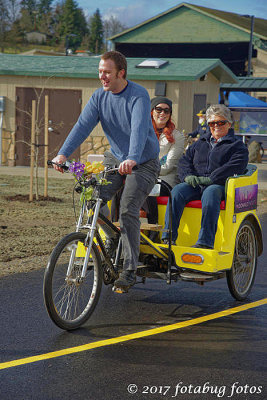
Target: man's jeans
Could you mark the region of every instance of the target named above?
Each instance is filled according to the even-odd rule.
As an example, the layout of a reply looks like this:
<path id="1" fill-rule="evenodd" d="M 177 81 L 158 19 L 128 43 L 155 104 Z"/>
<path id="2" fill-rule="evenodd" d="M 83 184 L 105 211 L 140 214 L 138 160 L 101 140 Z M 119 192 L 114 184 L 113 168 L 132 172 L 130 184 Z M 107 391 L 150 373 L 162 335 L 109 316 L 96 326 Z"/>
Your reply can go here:
<path id="1" fill-rule="evenodd" d="M 194 187 L 186 183 L 182 183 L 175 186 L 171 192 L 172 196 L 172 240 L 176 241 L 178 236 L 178 230 L 182 214 L 185 206 L 189 201 L 202 199 L 202 212 L 201 227 L 198 238 L 197 244 L 205 245 L 210 247 L 214 246 L 215 237 L 220 210 L 220 203 L 225 197 L 225 186 L 213 184 L 204 188 L 200 186 Z M 168 202 L 165 218 L 165 229 L 169 229 L 169 204 Z M 168 233 L 164 232 L 161 239 L 168 238 Z"/>
<path id="2" fill-rule="evenodd" d="M 124 270 L 136 270 L 138 262 L 140 243 L 140 223 L 139 216 L 140 210 L 146 198 L 152 189 L 156 182 L 160 171 L 160 165 L 158 159 L 154 159 L 138 165 L 136 169 L 133 170 L 131 175 L 125 175 L 123 176 L 118 173 L 112 175 L 108 175 L 108 181 L 113 183 L 101 187 L 101 197 L 105 202 L 109 201 L 118 190 L 124 185 L 122 196 L 121 196 L 119 217 L 124 259 Z M 110 153 L 106 151 L 105 156 L 104 164 L 110 166 L 118 165 L 121 163 Z"/>

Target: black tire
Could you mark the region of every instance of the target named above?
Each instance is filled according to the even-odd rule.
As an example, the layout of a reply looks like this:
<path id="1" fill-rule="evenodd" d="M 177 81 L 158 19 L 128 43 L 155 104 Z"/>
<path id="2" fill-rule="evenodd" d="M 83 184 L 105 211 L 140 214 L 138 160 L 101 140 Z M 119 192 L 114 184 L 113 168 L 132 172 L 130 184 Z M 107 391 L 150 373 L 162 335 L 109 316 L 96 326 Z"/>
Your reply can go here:
<path id="1" fill-rule="evenodd" d="M 240 226 L 236 237 L 234 258 L 231 270 L 227 271 L 227 279 L 228 287 L 232 296 L 236 299 L 241 301 L 246 299 L 253 285 L 257 267 L 257 247 L 256 232 L 252 223 L 245 219 Z"/>
<path id="2" fill-rule="evenodd" d="M 66 236 L 57 244 L 52 253 L 45 271 L 43 289 L 45 304 L 49 315 L 55 324 L 59 327 L 66 330 L 76 329 L 86 322 L 96 307 L 100 295 L 102 284 L 102 272 L 100 256 L 97 246 L 93 243 L 86 276 L 83 282 L 79 281 L 79 275 L 82 269 L 84 257 L 76 257 L 76 250 L 78 242 L 84 242 L 86 235 L 80 232 L 75 232 Z M 72 251 L 75 251 L 74 256 L 73 269 L 69 280 L 66 275 Z"/>

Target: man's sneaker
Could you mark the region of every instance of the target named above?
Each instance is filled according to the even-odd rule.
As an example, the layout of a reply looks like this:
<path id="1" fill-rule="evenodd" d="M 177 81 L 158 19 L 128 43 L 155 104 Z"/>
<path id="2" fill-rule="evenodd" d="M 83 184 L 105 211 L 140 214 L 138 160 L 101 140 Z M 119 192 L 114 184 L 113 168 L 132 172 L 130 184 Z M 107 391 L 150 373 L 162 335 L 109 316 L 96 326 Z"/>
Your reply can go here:
<path id="1" fill-rule="evenodd" d="M 118 238 L 107 238 L 105 242 L 105 247 L 106 251 L 110 258 L 111 258 L 115 257 L 116 251 L 118 244 Z"/>
<path id="2" fill-rule="evenodd" d="M 136 281 L 136 271 L 130 270 L 131 271 L 126 270 L 121 272 L 118 279 L 114 282 L 114 286 L 117 287 L 122 288 L 126 287 L 128 288 L 134 285 Z"/>

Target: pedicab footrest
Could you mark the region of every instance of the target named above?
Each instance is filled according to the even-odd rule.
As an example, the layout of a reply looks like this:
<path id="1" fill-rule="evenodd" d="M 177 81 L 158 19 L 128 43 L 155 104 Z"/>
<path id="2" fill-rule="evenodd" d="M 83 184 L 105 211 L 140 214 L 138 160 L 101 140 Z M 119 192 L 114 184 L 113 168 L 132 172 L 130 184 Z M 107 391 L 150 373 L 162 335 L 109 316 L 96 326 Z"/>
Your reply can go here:
<path id="1" fill-rule="evenodd" d="M 160 231 L 164 228 L 163 227 L 162 225 L 154 224 L 145 223 L 141 223 L 140 230 L 147 230 L 156 231 Z M 119 228 L 121 223 L 117 222 L 112 223 L 117 227 Z"/>
<path id="2" fill-rule="evenodd" d="M 219 273 L 212 275 L 204 274 L 195 272 L 187 271 L 185 272 L 180 273 L 180 279 L 184 280 L 185 281 L 192 281 L 199 282 L 210 281 L 218 279 L 222 277 L 223 273 Z"/>
<path id="3" fill-rule="evenodd" d="M 202 205 L 201 200 L 195 200 L 188 202 L 186 205 L 186 207 L 193 208 L 202 208 Z M 157 204 L 160 205 L 167 205 L 169 197 L 165 196 L 160 196 L 158 197 L 157 198 Z M 221 201 L 220 208 L 221 210 L 225 210 L 225 200 Z"/>

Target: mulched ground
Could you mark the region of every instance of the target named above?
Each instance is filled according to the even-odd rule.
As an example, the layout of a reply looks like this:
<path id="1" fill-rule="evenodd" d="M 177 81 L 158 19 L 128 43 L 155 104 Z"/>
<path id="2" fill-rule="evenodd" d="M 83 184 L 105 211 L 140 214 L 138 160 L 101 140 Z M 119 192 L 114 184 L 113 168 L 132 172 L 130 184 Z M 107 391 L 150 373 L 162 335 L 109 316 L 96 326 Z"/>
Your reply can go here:
<path id="1" fill-rule="evenodd" d="M 5 195 L 5 199 L 8 201 L 13 201 L 26 202 L 30 202 L 29 199 L 29 195 L 16 194 L 18 195 L 6 196 Z M 41 195 L 38 196 L 38 200 L 36 200 L 36 195 L 33 195 L 33 202 L 39 201 L 52 202 L 61 202 L 61 204 L 63 200 L 59 198 L 53 197 L 49 197 L 51 196 L 46 197 Z"/>
<path id="2" fill-rule="evenodd" d="M 59 239 L 68 233 L 75 231 L 75 220 L 73 208 L 73 188 L 75 184 L 74 180 L 66 179 L 57 179 L 53 178 L 49 179 L 48 188 L 49 197 L 45 198 L 41 193 L 38 201 L 29 202 L 29 177 L 0 175 L 0 277 L 6 275 L 19 272 L 27 272 L 36 269 L 45 268 L 50 254 Z M 260 218 L 265 213 L 267 213 L 267 191 L 260 191 L 258 199 L 258 214 Z M 77 214 L 79 210 L 79 197 L 76 193 L 75 198 L 76 210 Z M 40 193 L 43 187 L 43 179 L 40 178 Z"/>

